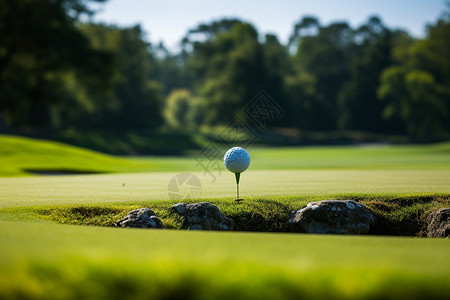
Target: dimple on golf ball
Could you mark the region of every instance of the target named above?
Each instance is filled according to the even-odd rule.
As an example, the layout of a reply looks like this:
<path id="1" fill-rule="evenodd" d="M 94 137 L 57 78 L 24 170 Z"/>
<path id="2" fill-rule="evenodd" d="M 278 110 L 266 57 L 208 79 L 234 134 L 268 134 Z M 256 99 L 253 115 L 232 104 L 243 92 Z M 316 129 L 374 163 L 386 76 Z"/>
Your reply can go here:
<path id="1" fill-rule="evenodd" d="M 246 150 L 240 147 L 233 147 L 226 152 L 224 156 L 224 163 L 226 168 L 230 171 L 234 173 L 241 173 L 243 172 L 249 167 L 250 163 L 250 156 Z"/>

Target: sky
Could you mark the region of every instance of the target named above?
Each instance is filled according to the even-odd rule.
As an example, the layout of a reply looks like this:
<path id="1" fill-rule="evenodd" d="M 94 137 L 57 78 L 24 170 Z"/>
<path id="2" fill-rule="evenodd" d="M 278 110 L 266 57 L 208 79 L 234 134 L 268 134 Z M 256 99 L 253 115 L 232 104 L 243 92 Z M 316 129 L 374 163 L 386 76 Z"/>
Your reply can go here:
<path id="1" fill-rule="evenodd" d="M 275 33 L 282 43 L 286 43 L 292 31 L 294 24 L 305 15 L 317 16 L 321 23 L 326 25 L 335 21 L 346 21 L 353 27 L 361 25 L 373 14 L 380 16 L 384 23 L 391 28 L 404 28 L 414 36 L 421 37 L 425 35 L 425 24 L 435 22 L 445 8 L 445 0 L 296 0 L 280 0 L 276 1 L 262 0 L 224 0 L 218 1 L 194 0 L 110 0 L 106 3 L 93 6 L 97 11 L 93 20 L 121 26 L 141 25 L 147 35 L 147 40 L 153 43 L 161 41 L 172 51 L 176 51 L 180 41 L 187 31 L 200 23 L 208 22 L 226 17 L 237 17 L 254 25 L 260 34 Z"/>

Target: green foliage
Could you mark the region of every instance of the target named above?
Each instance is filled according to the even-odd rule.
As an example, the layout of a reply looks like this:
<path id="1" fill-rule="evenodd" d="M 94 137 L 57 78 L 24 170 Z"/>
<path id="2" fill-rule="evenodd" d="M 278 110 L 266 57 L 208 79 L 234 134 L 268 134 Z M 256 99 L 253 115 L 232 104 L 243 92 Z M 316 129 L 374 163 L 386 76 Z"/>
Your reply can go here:
<path id="1" fill-rule="evenodd" d="M 59 1 L 33 0 L 17 1 L 7 0 L 0 3 L 0 34 L 2 38 L 0 44 L 0 95 L 2 99 L 0 110 L 4 124 L 8 126 L 21 129 L 46 128 L 60 128 L 63 121 L 68 122 L 91 109 L 93 100 L 85 96 L 85 89 L 96 87 L 101 89 L 108 85 L 109 79 L 111 58 L 110 54 L 93 49 L 86 38 L 75 28 L 75 22 L 80 14 L 89 13 L 86 1 L 71 0 Z M 79 93 L 72 94 L 74 89 L 80 89 Z M 79 82 L 83 83 L 79 88 Z M 75 77 L 77 82 L 73 83 Z"/>
<path id="2" fill-rule="evenodd" d="M 253 25 L 237 19 L 224 19 L 201 24 L 189 30 L 181 42 L 181 52 L 172 54 L 162 42 L 157 45 L 149 44 L 139 26 L 124 28 L 111 25 L 80 22 L 80 15 L 92 15 L 87 1 L 73 0 L 56 1 L 42 0 L 6 1 L 0 3 L 0 35 L 5 37 L 0 41 L 0 95 L 3 99 L 0 108 L 0 130 L 5 131 L 60 133 L 69 129 L 84 132 L 93 130 L 133 132 L 153 130 L 165 124 L 176 130 L 185 129 L 197 130 L 205 125 L 225 125 L 236 117 L 247 119 L 243 110 L 259 91 L 264 90 L 285 110 L 284 116 L 264 125 L 288 127 L 312 131 L 352 130 L 388 134 L 405 134 L 421 140 L 444 140 L 448 138 L 450 83 L 448 51 L 449 31 L 448 12 L 429 28 L 425 39 L 416 40 L 403 31 L 389 29 L 378 16 L 372 16 L 357 29 L 344 22 L 336 22 L 323 26 L 315 16 L 305 16 L 295 24 L 288 45 L 283 45 L 273 33 L 261 37 Z"/>
<path id="3" fill-rule="evenodd" d="M 288 45 L 283 45 L 273 33 L 261 37 L 253 25 L 237 19 L 224 19 L 201 24 L 189 30 L 181 42 L 181 52 L 172 54 L 162 42 L 157 45 L 149 44 L 139 26 L 124 28 L 111 25 L 80 22 L 80 16 L 94 14 L 89 8 L 89 1 L 72 0 L 56 1 L 44 0 L 6 1 L 0 3 L 0 35 L 4 37 L 0 43 L 0 95 L 3 99 L 0 108 L 0 130 L 57 134 L 69 129 L 84 132 L 94 129 L 133 132 L 153 130 L 165 124 L 176 130 L 189 128 L 196 130 L 207 125 L 225 125 L 236 117 L 246 118 L 242 111 L 259 91 L 264 90 L 285 110 L 284 116 L 264 125 L 288 127 L 312 131 L 352 130 L 388 134 L 405 134 L 421 140 L 448 140 L 449 125 L 450 65 L 448 57 L 449 25 L 448 13 L 427 28 L 428 32 L 424 39 L 416 40 L 403 31 L 389 29 L 378 16 L 372 16 L 357 29 L 344 22 L 336 22 L 323 26 L 315 16 L 305 16 L 295 24 Z"/>
<path id="4" fill-rule="evenodd" d="M 306 16 L 296 24 L 288 46 L 281 45 L 275 36 L 268 34 L 263 42 L 256 41 L 254 33 L 242 29 L 249 25 L 237 20 L 223 20 L 201 25 L 190 31 L 183 43 L 192 47 L 185 66 L 192 71 L 196 83 L 192 91 L 203 96 L 206 102 L 204 109 L 207 113 L 206 122 L 210 124 L 225 123 L 231 121 L 222 117 L 228 115 L 237 116 L 252 97 L 248 92 L 257 87 L 266 89 L 286 111 L 282 120 L 277 120 L 272 124 L 311 130 L 327 130 L 342 129 L 401 134 L 406 132 L 424 138 L 439 137 L 445 139 L 447 109 L 444 99 L 449 97 L 445 85 L 437 87 L 434 80 L 427 80 L 422 76 L 405 76 L 407 82 L 402 84 L 410 87 L 411 91 L 399 85 L 392 85 L 389 92 L 383 85 L 390 68 L 397 68 L 398 57 L 402 57 L 415 42 L 406 32 L 388 29 L 379 17 L 373 16 L 364 24 L 354 30 L 345 22 L 322 26 L 316 17 Z M 438 69 L 445 69 L 447 65 L 445 29 L 441 32 L 430 26 L 426 43 L 431 45 L 415 50 L 413 61 L 432 74 Z M 441 19 L 436 26 L 444 29 L 446 21 Z M 440 79 L 448 78 L 446 71 L 440 71 Z M 192 39 L 192 34 L 204 36 L 198 40 Z M 239 39 L 244 33 L 248 35 L 244 42 Z"/>
<path id="5" fill-rule="evenodd" d="M 342 113 L 342 117 L 338 121 L 338 125 L 342 128 L 375 132 L 398 132 L 398 126 L 392 122 L 388 123 L 382 118 L 383 102 L 379 101 L 376 91 L 379 85 L 381 73 L 384 69 L 392 64 L 391 53 L 393 46 L 393 42 L 397 33 L 392 31 L 387 28 L 378 17 L 371 17 L 368 22 L 357 29 L 354 34 L 354 39 L 359 42 L 354 46 L 355 55 L 352 58 L 350 64 L 350 79 L 344 84 L 339 93 L 338 98 L 339 109 Z"/>
<path id="6" fill-rule="evenodd" d="M 98 24 L 83 24 L 78 22 L 78 16 L 83 13 L 92 13 L 87 8 L 87 1 L 15 1 L 2 1 L 0 9 L 2 23 L 0 35 L 5 36 L 0 45 L 0 95 L 3 100 L 0 109 L 5 127 L 27 131 L 60 130 L 75 127 L 79 129 L 106 128 L 110 130 L 118 128 L 130 130 L 155 128 L 161 124 L 162 85 L 151 78 L 156 67 L 140 27 L 120 28 Z"/>
<path id="7" fill-rule="evenodd" d="M 83 124 L 78 124 L 78 128 L 102 128 L 110 130 L 138 130 L 154 128 L 160 125 L 162 121 L 160 112 L 162 104 L 162 88 L 161 84 L 151 79 L 152 69 L 156 67 L 148 50 L 150 45 L 144 40 L 142 29 L 138 26 L 127 28 L 121 28 L 99 24 L 83 24 L 78 27 L 89 39 L 93 46 L 97 49 L 111 53 L 114 57 L 113 70 L 114 77 L 111 84 L 112 88 L 106 93 L 99 94 L 97 99 L 93 94 L 96 104 L 96 111 L 82 120 Z"/>
<path id="8" fill-rule="evenodd" d="M 189 55 L 185 48 L 187 42 L 184 38 L 181 43 L 182 49 L 180 53 L 171 53 L 161 41 L 157 46 L 152 46 L 150 50 L 154 61 L 154 67 L 152 70 L 152 78 L 163 84 L 164 92 L 165 96 L 169 95 L 171 91 L 179 89 L 192 89 L 193 85 L 192 73 L 189 68 L 186 67 L 186 61 Z"/>
<path id="9" fill-rule="evenodd" d="M 450 99 L 449 80 L 450 60 L 447 53 L 450 34 L 450 24 L 448 20 L 441 19 L 437 24 L 428 27 L 428 37 L 423 40 L 412 41 L 408 40 L 397 46 L 394 53 L 397 64 L 383 71 L 381 84 L 378 91 L 379 96 L 387 102 L 384 112 L 385 117 L 397 117 L 404 121 L 408 131 L 411 135 L 426 136 L 443 134 L 450 130 L 449 99 Z"/>
<path id="10" fill-rule="evenodd" d="M 194 74 L 198 87 L 198 93 L 205 101 L 205 123 L 210 124 L 227 124 L 232 120 L 232 116 L 236 116 L 245 106 L 246 102 L 251 100 L 257 92 L 264 88 L 265 74 L 262 48 L 258 41 L 258 35 L 254 27 L 249 24 L 236 21 L 228 31 L 219 31 L 211 34 L 209 26 L 195 30 L 211 36 L 204 42 L 193 42 L 194 50 L 187 64 Z M 215 26 L 214 22 L 211 27 Z"/>
<path id="11" fill-rule="evenodd" d="M 277 36 L 270 34 L 266 34 L 262 47 L 264 63 L 264 70 L 265 74 L 264 89 L 268 94 L 273 96 L 278 105 L 282 107 L 286 114 L 281 119 L 271 120 L 270 125 L 273 126 L 279 126 L 292 127 L 299 118 L 290 113 L 292 110 L 298 112 L 298 110 L 293 109 L 293 105 L 290 100 L 289 93 L 287 89 L 287 78 L 291 76 L 295 73 L 291 64 L 291 58 L 286 47 L 278 41 Z"/>
<path id="12" fill-rule="evenodd" d="M 325 27 L 319 27 L 318 35 L 302 37 L 295 58 L 299 68 L 314 78 L 314 94 L 311 100 L 308 104 L 309 108 L 308 114 L 310 119 L 309 129 L 320 130 L 328 130 L 336 128 L 337 120 L 337 96 L 342 86 L 349 79 L 349 62 L 352 57 L 353 50 L 352 35 L 352 29 L 345 23 L 335 23 Z M 313 121 L 321 119 L 321 122 Z"/>
<path id="13" fill-rule="evenodd" d="M 203 102 L 197 98 L 192 97 L 191 93 L 187 90 L 173 90 L 166 99 L 164 108 L 163 113 L 166 123 L 171 127 L 175 129 L 184 130 L 188 129 L 197 128 L 203 123 L 204 116 L 205 110 L 202 108 Z"/>

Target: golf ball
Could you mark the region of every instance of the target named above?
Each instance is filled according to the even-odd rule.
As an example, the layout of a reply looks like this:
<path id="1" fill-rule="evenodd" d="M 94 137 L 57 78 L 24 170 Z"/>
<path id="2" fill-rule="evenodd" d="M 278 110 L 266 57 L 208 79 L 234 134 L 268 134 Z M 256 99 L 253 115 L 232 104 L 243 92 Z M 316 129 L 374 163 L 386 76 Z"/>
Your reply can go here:
<path id="1" fill-rule="evenodd" d="M 250 156 L 246 150 L 240 147 L 233 147 L 226 152 L 224 156 L 224 163 L 226 168 L 230 171 L 234 173 L 241 173 L 243 172 L 249 167 L 250 163 Z"/>

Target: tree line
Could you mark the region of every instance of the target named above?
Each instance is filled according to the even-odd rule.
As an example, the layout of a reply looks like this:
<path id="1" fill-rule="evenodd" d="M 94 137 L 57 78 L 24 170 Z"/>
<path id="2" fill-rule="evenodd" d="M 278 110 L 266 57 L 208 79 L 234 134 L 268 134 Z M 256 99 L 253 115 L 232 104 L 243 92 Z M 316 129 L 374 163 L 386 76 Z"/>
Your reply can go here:
<path id="1" fill-rule="evenodd" d="M 181 50 L 174 54 L 161 43 L 153 44 L 147 41 L 141 26 L 123 27 L 86 21 L 92 13 L 86 0 L 3 0 L 0 4 L 0 130 L 20 132 L 78 130 L 149 130 L 165 127 L 194 130 L 201 126 L 213 126 L 226 124 L 241 111 L 260 90 L 265 90 L 285 111 L 285 115 L 271 125 L 313 131 L 351 130 L 389 134 L 402 134 L 420 137 L 448 137 L 450 126 L 450 17 L 445 11 L 435 23 L 428 26 L 425 38 L 414 38 L 407 31 L 387 27 L 378 16 L 371 16 L 362 26 L 354 27 L 345 22 L 322 24 L 315 16 L 304 16 L 294 26 L 288 43 L 283 45 L 275 34 L 260 35 L 253 25 L 238 19 L 224 19 L 198 25 L 189 30 L 180 42 Z"/>

